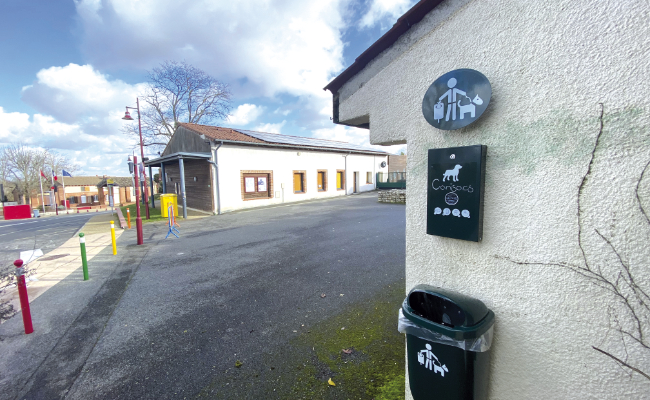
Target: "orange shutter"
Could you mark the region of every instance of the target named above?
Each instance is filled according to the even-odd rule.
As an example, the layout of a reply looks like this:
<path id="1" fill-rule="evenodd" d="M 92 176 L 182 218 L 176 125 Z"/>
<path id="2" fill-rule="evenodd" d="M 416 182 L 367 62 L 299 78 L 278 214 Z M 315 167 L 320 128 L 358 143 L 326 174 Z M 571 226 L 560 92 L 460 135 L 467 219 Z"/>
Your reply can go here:
<path id="1" fill-rule="evenodd" d="M 294 173 L 293 185 L 294 187 L 294 192 L 301 192 L 302 190 L 302 185 L 301 174 L 299 173 Z"/>
<path id="2" fill-rule="evenodd" d="M 317 185 L 318 183 L 318 189 L 320 190 L 324 190 L 323 185 L 323 177 L 324 173 L 322 172 L 318 172 L 318 180 Z"/>

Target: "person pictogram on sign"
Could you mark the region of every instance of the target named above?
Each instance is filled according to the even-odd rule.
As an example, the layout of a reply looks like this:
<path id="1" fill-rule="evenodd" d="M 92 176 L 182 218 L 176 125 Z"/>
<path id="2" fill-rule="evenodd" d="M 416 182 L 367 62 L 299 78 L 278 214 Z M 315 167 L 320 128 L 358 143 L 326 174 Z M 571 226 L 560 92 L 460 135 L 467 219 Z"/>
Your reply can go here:
<path id="1" fill-rule="evenodd" d="M 449 90 L 444 93 L 439 99 L 441 102 L 446 96 L 448 106 L 445 118 L 445 121 L 449 121 L 450 113 L 452 120 L 456 120 L 456 116 L 457 96 L 459 94 L 467 97 L 466 92 L 456 88 L 455 87 L 458 81 L 454 78 L 450 78 L 447 83 Z"/>
<path id="2" fill-rule="evenodd" d="M 429 369 L 434 371 L 434 373 L 440 372 L 441 376 L 444 377 L 445 372 L 448 372 L 446 365 L 442 365 L 438 359 L 435 355 L 431 350 L 432 348 L 430 344 L 426 344 L 426 349 L 418 352 L 418 360 L 420 364 L 425 366 L 425 368 Z"/>

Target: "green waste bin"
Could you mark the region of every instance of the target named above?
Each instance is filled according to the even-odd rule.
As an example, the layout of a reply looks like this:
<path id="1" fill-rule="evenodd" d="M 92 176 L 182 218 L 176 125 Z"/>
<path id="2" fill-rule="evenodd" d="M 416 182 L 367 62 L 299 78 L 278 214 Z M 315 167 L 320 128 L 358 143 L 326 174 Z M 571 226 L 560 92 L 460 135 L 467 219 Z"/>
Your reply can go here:
<path id="1" fill-rule="evenodd" d="M 407 336 L 407 359 L 410 389 L 414 400 L 442 399 L 449 400 L 487 399 L 487 392 L 490 358 L 490 349 L 493 336 L 494 313 L 479 300 L 451 291 L 428 285 L 418 285 L 409 292 L 399 313 L 398 330 Z"/>

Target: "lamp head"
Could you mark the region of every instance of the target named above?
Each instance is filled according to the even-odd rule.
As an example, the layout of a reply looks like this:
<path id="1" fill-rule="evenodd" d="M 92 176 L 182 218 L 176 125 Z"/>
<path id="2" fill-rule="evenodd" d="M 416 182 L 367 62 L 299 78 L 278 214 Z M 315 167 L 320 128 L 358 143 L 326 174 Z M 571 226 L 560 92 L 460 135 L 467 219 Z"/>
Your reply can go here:
<path id="1" fill-rule="evenodd" d="M 125 113 L 125 116 L 121 119 L 126 120 L 132 121 L 133 119 L 130 115 L 129 110 L 128 112 L 128 108 Z"/>

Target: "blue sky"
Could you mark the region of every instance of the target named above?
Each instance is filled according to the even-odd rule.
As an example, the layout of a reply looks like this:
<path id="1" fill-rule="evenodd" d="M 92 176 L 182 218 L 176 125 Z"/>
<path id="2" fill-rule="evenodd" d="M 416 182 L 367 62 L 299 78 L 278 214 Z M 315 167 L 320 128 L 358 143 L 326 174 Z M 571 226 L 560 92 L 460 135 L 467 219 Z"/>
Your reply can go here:
<path id="1" fill-rule="evenodd" d="M 397 19 L 414 4 L 415 0 L 323 0 L 316 2 L 297 0 L 240 0 L 236 1 L 194 0 L 0 0 L 0 125 L 0 145 L 20 141 L 33 146 L 47 147 L 67 155 L 82 168 L 79 173 L 125 175 L 125 159 L 136 143 L 120 132 L 125 105 L 132 106 L 146 79 L 146 72 L 166 60 L 186 61 L 230 85 L 233 93 L 233 113 L 229 120 L 214 122 L 219 125 L 301 136 L 326 138 L 368 145 L 368 131 L 334 125 L 331 121 L 331 94 L 321 89 L 390 28 Z M 392 146 L 384 149 L 391 152 L 405 151 L 405 146 Z"/>

